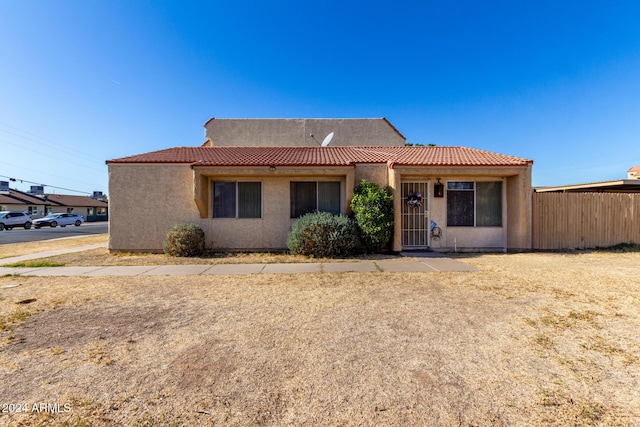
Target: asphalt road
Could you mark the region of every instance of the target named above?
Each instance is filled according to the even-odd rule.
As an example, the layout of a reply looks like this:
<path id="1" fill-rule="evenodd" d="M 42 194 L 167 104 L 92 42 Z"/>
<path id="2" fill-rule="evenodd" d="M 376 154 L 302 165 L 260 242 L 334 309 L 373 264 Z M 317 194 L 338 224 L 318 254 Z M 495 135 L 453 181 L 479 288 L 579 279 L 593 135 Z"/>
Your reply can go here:
<path id="1" fill-rule="evenodd" d="M 71 226 L 51 228 L 49 227 L 43 227 L 37 230 L 33 228 L 26 230 L 19 228 L 14 228 L 11 230 L 4 230 L 0 231 L 0 245 L 7 244 L 39 241 L 76 236 L 85 236 L 99 234 L 103 234 L 108 232 L 108 222 L 95 222 L 93 223 L 84 223 L 78 227 L 71 225 Z"/>

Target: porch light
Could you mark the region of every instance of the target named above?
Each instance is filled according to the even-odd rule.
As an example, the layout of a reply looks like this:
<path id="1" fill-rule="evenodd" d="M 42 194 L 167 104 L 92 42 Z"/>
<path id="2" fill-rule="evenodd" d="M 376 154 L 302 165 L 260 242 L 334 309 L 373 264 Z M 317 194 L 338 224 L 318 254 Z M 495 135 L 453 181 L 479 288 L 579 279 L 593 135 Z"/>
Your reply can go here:
<path id="1" fill-rule="evenodd" d="M 434 184 L 434 198 L 442 198 L 444 195 L 444 185 L 441 183 L 440 178 L 437 178 L 437 183 Z"/>

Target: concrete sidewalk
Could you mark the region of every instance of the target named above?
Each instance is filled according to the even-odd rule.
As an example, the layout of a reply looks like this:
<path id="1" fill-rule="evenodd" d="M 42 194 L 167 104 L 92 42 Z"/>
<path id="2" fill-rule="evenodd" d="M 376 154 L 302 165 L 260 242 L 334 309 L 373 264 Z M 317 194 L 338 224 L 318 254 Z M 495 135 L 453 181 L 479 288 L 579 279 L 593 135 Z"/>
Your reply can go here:
<path id="1" fill-rule="evenodd" d="M 356 272 L 447 272 L 478 271 L 474 268 L 436 253 L 402 253 L 400 258 L 383 260 L 307 263 L 240 264 L 220 264 L 133 266 L 79 266 L 57 267 L 2 267 L 1 265 L 9 264 L 104 247 L 106 244 L 91 245 L 32 254 L 17 257 L 0 259 L 0 275 L 16 275 L 44 277 L 49 276 L 64 276 L 87 277 L 110 276 L 166 276 L 211 275 L 262 274 L 290 274 L 313 273 Z"/>
<path id="2" fill-rule="evenodd" d="M 171 265 L 149 266 L 94 266 L 40 267 L 36 268 L 22 267 L 13 268 L 7 267 L 0 267 L 0 275 L 45 276 L 64 276 L 87 277 L 110 276 L 167 276 L 212 275 L 263 274 L 290 274 L 313 273 L 354 272 L 443 272 L 476 271 L 476 269 L 451 259 L 445 258 L 424 260 L 411 259 L 370 261 L 308 263 L 264 264 L 227 264 L 205 265 Z"/>

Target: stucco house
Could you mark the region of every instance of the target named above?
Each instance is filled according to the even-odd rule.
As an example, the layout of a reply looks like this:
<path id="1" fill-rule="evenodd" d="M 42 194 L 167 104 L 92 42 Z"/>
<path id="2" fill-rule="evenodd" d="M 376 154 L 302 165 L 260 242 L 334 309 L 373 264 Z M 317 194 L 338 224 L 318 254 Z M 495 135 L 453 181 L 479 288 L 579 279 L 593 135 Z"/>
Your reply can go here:
<path id="1" fill-rule="evenodd" d="M 422 147 L 405 146 L 405 139 L 386 119 L 211 119 L 205 125 L 205 143 L 200 146 L 171 148 L 107 161 L 109 177 L 110 211 L 110 251 L 161 251 L 165 232 L 174 225 L 187 222 L 199 224 L 205 232 L 208 248 L 223 250 L 264 250 L 285 249 L 288 230 L 297 217 L 315 210 L 348 214 L 354 187 L 363 179 L 392 187 L 395 203 L 395 227 L 391 249 L 397 251 L 418 248 L 438 250 L 529 250 L 531 246 L 531 160 L 469 148 L 436 146 Z M 334 137 L 328 146 L 320 146 L 330 133 Z"/>

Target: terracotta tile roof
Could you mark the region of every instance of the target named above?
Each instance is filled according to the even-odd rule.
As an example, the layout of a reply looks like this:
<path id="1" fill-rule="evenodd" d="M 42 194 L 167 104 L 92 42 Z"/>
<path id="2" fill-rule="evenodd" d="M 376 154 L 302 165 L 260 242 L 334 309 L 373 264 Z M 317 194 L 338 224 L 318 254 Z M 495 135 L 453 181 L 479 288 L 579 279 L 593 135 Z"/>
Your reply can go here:
<path id="1" fill-rule="evenodd" d="M 196 166 L 348 166 L 358 163 L 383 163 L 392 162 L 397 166 L 523 166 L 533 162 L 530 160 L 471 148 L 438 146 L 428 147 L 358 147 L 354 146 L 328 147 L 179 147 L 156 151 L 107 161 L 108 164 L 161 163 L 184 163 Z"/>
<path id="2" fill-rule="evenodd" d="M 53 206 L 65 206 L 88 207 L 108 207 L 108 202 L 97 200 L 87 196 L 52 194 L 47 194 L 46 201 L 43 197 L 39 197 L 26 193 L 17 190 L 11 189 L 9 194 L 3 193 L 5 194 L 0 193 L 0 204 L 13 204 L 36 205 L 40 205 L 45 204 Z"/>
<path id="3" fill-rule="evenodd" d="M 0 195 L 0 204 L 14 204 L 35 205 L 39 205 L 44 203 L 43 198 L 27 193 L 18 190 L 10 189 L 9 193 L 5 193 Z"/>
<path id="4" fill-rule="evenodd" d="M 101 200 L 97 200 L 87 196 L 68 195 L 52 194 L 48 194 L 47 199 L 48 203 L 56 203 L 63 206 L 88 207 L 108 207 L 108 203 Z"/>

